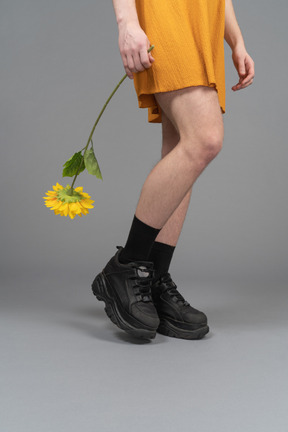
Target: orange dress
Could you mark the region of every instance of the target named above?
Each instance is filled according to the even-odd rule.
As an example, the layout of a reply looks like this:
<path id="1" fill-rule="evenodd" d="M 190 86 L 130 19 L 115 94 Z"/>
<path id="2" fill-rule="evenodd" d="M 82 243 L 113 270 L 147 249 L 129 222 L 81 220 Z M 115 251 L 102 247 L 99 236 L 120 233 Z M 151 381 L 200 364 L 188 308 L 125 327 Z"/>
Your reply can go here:
<path id="1" fill-rule="evenodd" d="M 134 75 L 134 84 L 138 99 L 139 108 L 148 108 L 148 122 L 161 123 L 161 110 L 156 101 L 153 93 L 171 91 L 187 87 L 201 85 L 212 87 L 216 89 L 222 113 L 225 113 L 225 75 L 224 52 L 225 4 L 225 0 L 136 0 L 136 6 L 140 25 L 147 35 L 149 40 L 155 47 L 152 52 L 155 61 L 149 69 Z"/>

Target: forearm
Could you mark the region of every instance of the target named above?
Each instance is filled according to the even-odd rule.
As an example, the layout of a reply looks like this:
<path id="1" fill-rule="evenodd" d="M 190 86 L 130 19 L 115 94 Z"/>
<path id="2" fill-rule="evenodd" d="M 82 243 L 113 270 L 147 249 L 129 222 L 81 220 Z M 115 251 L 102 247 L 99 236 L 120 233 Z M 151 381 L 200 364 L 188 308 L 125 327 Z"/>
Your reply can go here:
<path id="1" fill-rule="evenodd" d="M 239 26 L 236 18 L 232 2 L 232 0 L 225 0 L 225 29 L 224 38 L 232 50 L 238 45 L 242 43 L 244 47 L 244 40 Z"/>
<path id="2" fill-rule="evenodd" d="M 116 19 L 118 26 L 124 25 L 128 23 L 128 22 L 132 22 L 138 24 L 139 24 L 138 17 L 136 9 L 135 0 L 113 0 L 113 4 L 116 17 Z"/>

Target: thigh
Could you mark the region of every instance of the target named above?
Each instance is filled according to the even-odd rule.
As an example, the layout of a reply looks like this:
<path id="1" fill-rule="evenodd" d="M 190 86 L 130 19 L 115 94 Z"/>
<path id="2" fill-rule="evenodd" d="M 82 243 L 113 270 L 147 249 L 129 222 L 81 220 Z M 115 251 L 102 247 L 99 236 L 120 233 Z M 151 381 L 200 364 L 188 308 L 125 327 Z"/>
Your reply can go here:
<path id="1" fill-rule="evenodd" d="M 201 139 L 203 135 L 208 133 L 219 134 L 223 140 L 224 130 L 222 114 L 217 93 L 214 88 L 206 86 L 195 86 L 169 92 L 156 93 L 155 97 L 162 110 L 178 132 L 181 137 L 192 137 Z"/>

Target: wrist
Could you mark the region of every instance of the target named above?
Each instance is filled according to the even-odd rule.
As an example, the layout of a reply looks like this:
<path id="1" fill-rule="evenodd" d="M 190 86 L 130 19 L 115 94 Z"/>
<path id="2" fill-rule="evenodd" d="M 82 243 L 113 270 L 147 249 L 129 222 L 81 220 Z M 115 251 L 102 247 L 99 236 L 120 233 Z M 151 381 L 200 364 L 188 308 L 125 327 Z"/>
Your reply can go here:
<path id="1" fill-rule="evenodd" d="M 243 39 L 241 40 L 239 40 L 232 45 L 231 48 L 232 52 L 237 51 L 246 51 L 246 49 Z"/>
<path id="2" fill-rule="evenodd" d="M 245 46 L 243 38 L 241 34 L 237 37 L 226 37 L 225 39 L 228 44 L 230 47 L 233 52 L 236 49 L 245 49 Z"/>
<path id="3" fill-rule="evenodd" d="M 125 27 L 130 24 L 139 25 L 139 22 L 137 14 L 136 13 L 128 16 L 127 15 L 123 15 L 117 16 L 117 24 L 119 29 Z"/>

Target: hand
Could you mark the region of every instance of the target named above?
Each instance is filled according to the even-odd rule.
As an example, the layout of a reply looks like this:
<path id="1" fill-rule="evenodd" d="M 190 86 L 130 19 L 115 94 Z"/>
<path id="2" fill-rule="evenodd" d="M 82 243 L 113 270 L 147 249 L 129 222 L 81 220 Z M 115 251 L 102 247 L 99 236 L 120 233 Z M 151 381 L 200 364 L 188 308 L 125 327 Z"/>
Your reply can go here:
<path id="1" fill-rule="evenodd" d="M 119 47 L 125 71 L 130 79 L 133 79 L 133 73 L 141 72 L 146 69 L 150 68 L 155 60 L 152 55 L 153 54 L 147 52 L 150 46 L 150 43 L 145 33 L 138 24 L 130 23 L 130 24 L 119 27 Z"/>
<path id="2" fill-rule="evenodd" d="M 247 52 L 244 46 L 240 46 L 233 49 L 232 53 L 232 57 L 234 65 L 238 73 L 239 77 L 239 82 L 231 88 L 235 91 L 245 88 L 253 83 L 255 73 L 254 66 L 254 61 Z"/>

